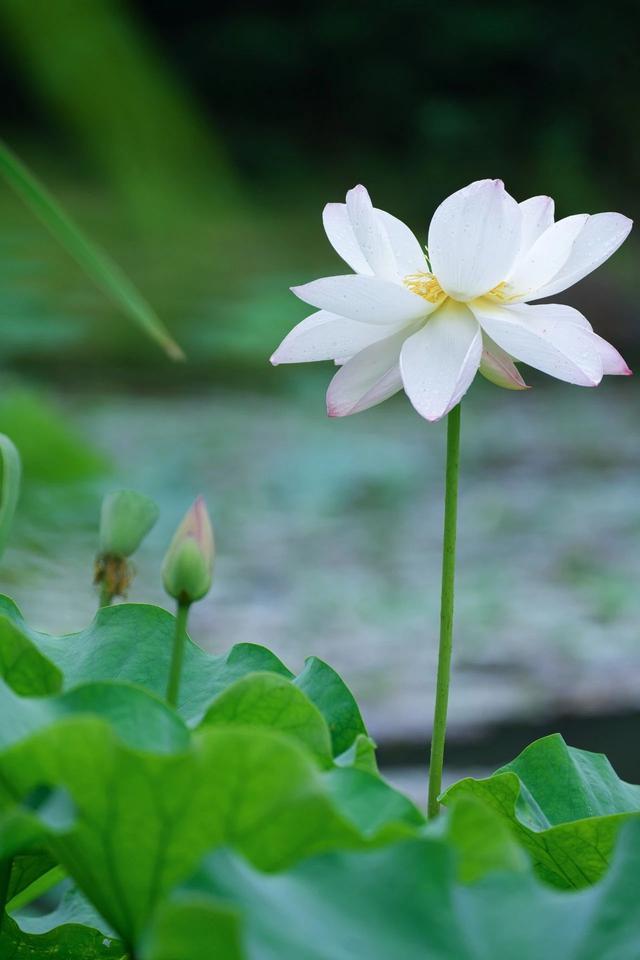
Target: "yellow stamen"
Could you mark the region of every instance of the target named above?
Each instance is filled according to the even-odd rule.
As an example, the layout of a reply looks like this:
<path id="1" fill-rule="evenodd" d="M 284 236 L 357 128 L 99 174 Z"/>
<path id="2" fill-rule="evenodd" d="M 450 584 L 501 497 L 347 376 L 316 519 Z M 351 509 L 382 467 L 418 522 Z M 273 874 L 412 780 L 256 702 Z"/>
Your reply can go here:
<path id="1" fill-rule="evenodd" d="M 505 292 L 507 285 L 506 281 L 501 281 L 498 285 L 488 292 L 487 296 L 493 297 L 498 300 L 505 302 L 511 299 Z"/>
<path id="2" fill-rule="evenodd" d="M 419 272 L 405 277 L 403 281 L 404 285 L 412 292 L 420 296 L 432 304 L 440 304 L 447 296 L 434 275 L 428 272 Z"/>

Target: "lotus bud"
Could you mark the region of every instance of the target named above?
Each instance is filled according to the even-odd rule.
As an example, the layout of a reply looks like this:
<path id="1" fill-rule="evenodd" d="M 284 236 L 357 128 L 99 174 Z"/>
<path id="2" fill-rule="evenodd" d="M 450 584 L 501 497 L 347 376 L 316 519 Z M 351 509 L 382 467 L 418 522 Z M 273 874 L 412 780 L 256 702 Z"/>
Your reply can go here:
<path id="1" fill-rule="evenodd" d="M 136 551 L 157 520 L 159 512 L 157 505 L 147 496 L 132 490 L 119 490 L 108 494 L 103 501 L 101 511 L 99 548 L 101 554 L 129 557 Z"/>
<path id="2" fill-rule="evenodd" d="M 159 513 L 157 505 L 148 497 L 133 490 L 119 490 L 108 494 L 103 501 L 101 511 L 99 542 L 99 551 L 96 563 L 94 583 L 101 584 L 102 596 L 102 603 L 109 603 L 113 597 L 125 595 L 132 578 L 132 568 L 127 559 L 136 551 L 145 537 L 154 525 Z"/>
<path id="3" fill-rule="evenodd" d="M 214 558 L 214 541 L 212 527 L 204 499 L 199 496 L 186 514 L 175 533 L 164 560 L 162 570 L 164 586 L 167 593 L 181 604 L 189 604 L 203 598 L 208 592 L 211 586 Z"/>

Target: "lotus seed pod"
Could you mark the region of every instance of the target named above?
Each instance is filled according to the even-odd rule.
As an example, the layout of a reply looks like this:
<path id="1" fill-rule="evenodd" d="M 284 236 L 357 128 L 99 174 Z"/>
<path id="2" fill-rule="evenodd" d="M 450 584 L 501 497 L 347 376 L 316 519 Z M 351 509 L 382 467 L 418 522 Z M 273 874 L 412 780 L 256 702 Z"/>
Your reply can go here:
<path id="1" fill-rule="evenodd" d="M 124 558 L 130 557 L 138 548 L 145 537 L 155 524 L 159 513 L 157 505 L 148 497 L 133 490 L 119 490 L 108 494 L 103 500 L 101 512 L 99 547 L 99 555 Z"/>
<path id="2" fill-rule="evenodd" d="M 212 527 L 204 499 L 198 497 L 183 519 L 175 534 L 165 557 L 162 570 L 164 587 L 168 594 L 180 603 L 191 603 L 201 599 L 207 594 L 211 586 L 214 560 L 214 540 Z"/>

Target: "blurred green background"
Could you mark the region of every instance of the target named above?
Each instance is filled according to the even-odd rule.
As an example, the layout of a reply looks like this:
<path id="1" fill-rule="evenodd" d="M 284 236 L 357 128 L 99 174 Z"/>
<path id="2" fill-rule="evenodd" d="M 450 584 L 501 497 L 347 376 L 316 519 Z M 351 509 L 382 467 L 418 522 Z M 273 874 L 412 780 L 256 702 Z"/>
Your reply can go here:
<path id="1" fill-rule="evenodd" d="M 321 208 L 357 182 L 425 239 L 430 213 L 443 197 L 473 179 L 501 176 L 517 199 L 542 192 L 556 197 L 557 215 L 614 209 L 633 217 L 639 212 L 637 3 L 461 2 L 429 7 L 414 2 L 170 3 L 163 0 L 4 0 L 0 7 L 4 136 L 88 233 L 108 250 L 139 286 L 186 351 L 187 364 L 174 364 L 99 292 L 4 184 L 0 185 L 1 428 L 15 439 L 25 460 L 25 485 L 12 546 L 3 559 L 0 582 L 39 628 L 80 629 L 97 605 L 91 577 L 100 496 L 117 485 L 137 486 L 159 499 L 163 518 L 142 552 L 131 598 L 164 602 L 159 583 L 160 557 L 171 531 L 194 494 L 206 494 L 218 533 L 217 587 L 192 618 L 195 639 L 214 650 L 245 639 L 268 643 L 296 669 L 310 652 L 330 660 L 352 684 L 389 762 L 411 764 L 422 757 L 422 736 L 430 721 L 437 626 L 443 429 L 420 421 L 402 397 L 345 422 L 326 421 L 323 394 L 332 365 L 271 369 L 267 357 L 306 308 L 288 292 L 289 285 L 344 270 L 321 231 Z M 617 733 L 618 718 L 626 714 L 640 730 L 639 396 L 636 382 L 611 378 L 594 392 L 530 376 L 535 389 L 518 395 L 477 383 L 465 403 L 456 677 L 452 708 L 452 760 L 466 767 L 500 762 L 530 738 L 531 727 L 568 729 L 576 745 L 606 749 L 623 773 L 640 777 L 636 755 Z M 640 351 L 638 244 L 633 236 L 609 264 L 560 299 L 580 307 L 633 365 Z"/>

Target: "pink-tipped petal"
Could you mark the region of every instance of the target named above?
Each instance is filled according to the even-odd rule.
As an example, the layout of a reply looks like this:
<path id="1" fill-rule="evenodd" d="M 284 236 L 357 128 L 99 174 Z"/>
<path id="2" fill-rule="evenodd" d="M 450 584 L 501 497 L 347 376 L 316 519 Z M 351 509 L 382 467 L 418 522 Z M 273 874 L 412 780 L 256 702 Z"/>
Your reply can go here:
<path id="1" fill-rule="evenodd" d="M 487 300 L 479 300 L 471 306 L 484 331 L 510 355 L 516 359 L 559 379 L 582 386 L 596 386 L 603 376 L 603 363 L 592 340 L 593 334 L 589 329 L 575 323 L 567 322 L 567 309 L 564 305 L 548 304 L 534 306 L 523 304 L 504 307 Z"/>
<path id="2" fill-rule="evenodd" d="M 479 372 L 489 381 L 495 385 L 510 390 L 525 390 L 529 389 L 512 359 L 505 351 L 486 334 L 483 334 L 483 349 Z"/>
<path id="3" fill-rule="evenodd" d="M 626 362 L 615 347 L 597 334 L 593 332 L 592 336 L 602 361 L 603 365 L 603 372 L 606 375 L 623 376 L 629 376 L 633 374 Z"/>
<path id="4" fill-rule="evenodd" d="M 367 348 L 348 360 L 333 377 L 327 392 L 327 412 L 330 417 L 342 417 L 361 412 L 380 403 L 400 390 L 402 386 L 398 361 L 402 344 L 407 334 L 401 331 Z"/>
<path id="5" fill-rule="evenodd" d="M 555 305 L 555 315 L 566 322 L 579 326 L 590 333 L 590 344 L 598 352 L 603 364 L 603 375 L 630 376 L 632 372 L 623 358 L 614 346 L 594 332 L 592 326 L 586 317 L 578 310 L 568 305 Z"/>

